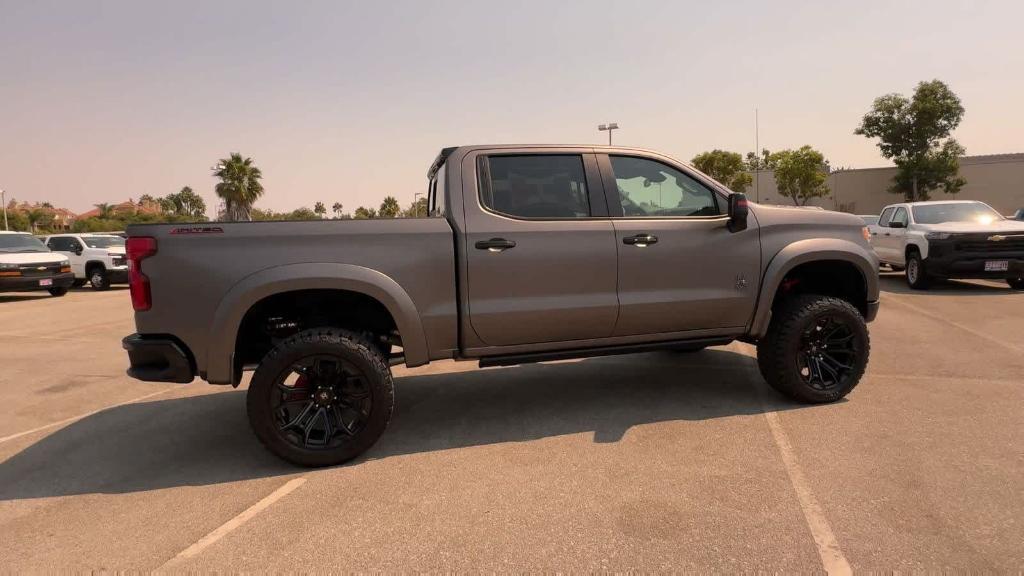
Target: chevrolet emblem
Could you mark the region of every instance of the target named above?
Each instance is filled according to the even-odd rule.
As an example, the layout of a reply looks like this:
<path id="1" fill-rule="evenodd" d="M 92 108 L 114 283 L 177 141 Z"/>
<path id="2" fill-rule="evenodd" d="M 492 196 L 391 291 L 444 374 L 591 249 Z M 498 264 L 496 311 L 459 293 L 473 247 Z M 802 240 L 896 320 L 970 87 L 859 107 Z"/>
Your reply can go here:
<path id="1" fill-rule="evenodd" d="M 987 238 L 989 239 L 987 240 L 997 242 L 1001 241 L 1006 240 L 1007 237 L 1003 235 L 994 235 Z"/>

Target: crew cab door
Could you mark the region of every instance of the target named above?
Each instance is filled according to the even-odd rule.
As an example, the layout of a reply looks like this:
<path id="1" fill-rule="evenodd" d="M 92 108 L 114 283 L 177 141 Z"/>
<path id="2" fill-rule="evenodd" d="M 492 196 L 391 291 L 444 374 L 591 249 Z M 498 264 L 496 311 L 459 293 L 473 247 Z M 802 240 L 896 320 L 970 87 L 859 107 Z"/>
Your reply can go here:
<path id="1" fill-rule="evenodd" d="M 876 252 L 881 260 L 888 263 L 899 265 L 905 265 L 905 240 L 906 228 L 909 223 L 908 209 L 902 205 L 885 209 L 879 222 L 878 235 L 871 237 L 876 246 Z"/>
<path id="2" fill-rule="evenodd" d="M 611 335 L 617 314 L 615 233 L 608 217 L 595 157 L 586 150 L 538 153 L 535 149 L 518 153 L 514 150 L 484 151 L 467 155 L 463 162 L 463 173 L 478 174 L 472 187 L 463 184 L 466 227 L 467 292 L 470 321 L 474 333 L 487 346 L 503 346 L 604 338 Z"/>
<path id="3" fill-rule="evenodd" d="M 65 236 L 61 237 L 52 237 L 48 239 L 47 244 L 51 251 L 61 253 L 69 258 L 73 273 L 78 278 L 85 277 L 84 263 L 85 259 L 82 255 L 84 247 L 79 240 L 73 237 Z"/>
<path id="4" fill-rule="evenodd" d="M 751 318 L 760 282 L 760 241 L 755 219 L 750 217 L 748 229 L 735 233 L 728 231 L 727 199 L 697 177 L 661 158 L 625 155 L 599 155 L 599 161 L 615 230 L 618 255 L 618 290 L 620 309 L 614 335 L 652 334 L 705 329 L 744 328 Z"/>

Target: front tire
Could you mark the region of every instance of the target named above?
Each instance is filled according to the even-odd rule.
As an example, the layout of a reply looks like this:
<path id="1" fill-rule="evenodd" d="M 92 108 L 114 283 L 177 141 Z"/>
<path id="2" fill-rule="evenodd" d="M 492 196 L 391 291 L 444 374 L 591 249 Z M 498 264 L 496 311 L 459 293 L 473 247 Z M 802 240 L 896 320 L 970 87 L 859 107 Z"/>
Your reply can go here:
<path id="1" fill-rule="evenodd" d="M 1024 277 L 1020 277 L 1016 278 L 1009 278 L 1006 280 L 1008 284 L 1012 289 L 1019 290 L 1024 290 Z"/>
<path id="2" fill-rule="evenodd" d="M 907 258 L 906 275 L 907 283 L 912 289 L 921 290 L 927 289 L 931 283 L 931 278 L 928 274 L 926 264 L 917 251 L 911 251 Z"/>
<path id="3" fill-rule="evenodd" d="M 48 289 L 49 294 L 54 297 L 62 297 L 66 295 L 69 289 L 65 287 L 54 287 Z"/>
<path id="4" fill-rule="evenodd" d="M 97 266 L 90 271 L 89 277 L 89 281 L 93 289 L 100 291 L 104 291 L 110 289 L 110 282 L 109 277 L 106 271 L 103 267 Z"/>
<path id="5" fill-rule="evenodd" d="M 303 331 L 289 338 L 268 353 L 254 374 L 247 396 L 247 412 L 251 427 L 262 444 L 278 457 L 299 466 L 317 467 L 341 464 L 362 454 L 378 440 L 388 425 L 394 408 L 394 387 L 389 367 L 378 347 L 361 335 L 342 329 L 319 328 Z"/>
<path id="6" fill-rule="evenodd" d="M 762 375 L 773 389 L 795 400 L 806 403 L 822 403 L 833 402 L 846 396 L 859 382 L 866 368 L 870 350 L 870 342 L 865 322 L 860 312 L 847 301 L 834 297 L 815 295 L 802 295 L 785 302 L 773 317 L 766 334 L 757 347 L 758 364 Z"/>

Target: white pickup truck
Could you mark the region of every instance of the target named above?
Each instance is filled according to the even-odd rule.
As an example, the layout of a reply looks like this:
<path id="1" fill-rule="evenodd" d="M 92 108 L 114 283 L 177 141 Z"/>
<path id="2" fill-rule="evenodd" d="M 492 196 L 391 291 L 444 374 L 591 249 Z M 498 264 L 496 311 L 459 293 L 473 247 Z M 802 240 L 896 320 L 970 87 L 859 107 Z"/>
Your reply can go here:
<path id="1" fill-rule="evenodd" d="M 884 207 L 877 224 L 869 225 L 870 239 L 880 261 L 897 270 L 905 269 L 908 284 L 915 289 L 926 289 L 932 280 L 939 278 L 972 278 L 1005 280 L 1013 289 L 1024 290 L 1024 222 L 1007 219 L 983 202 L 963 200 L 901 203 Z"/>
<path id="2" fill-rule="evenodd" d="M 45 242 L 50 251 L 62 253 L 69 258 L 75 277 L 75 286 L 82 286 L 88 281 L 95 290 L 108 290 L 111 284 L 128 283 L 128 268 L 125 250 L 125 238 L 111 234 L 58 234 L 46 237 Z"/>

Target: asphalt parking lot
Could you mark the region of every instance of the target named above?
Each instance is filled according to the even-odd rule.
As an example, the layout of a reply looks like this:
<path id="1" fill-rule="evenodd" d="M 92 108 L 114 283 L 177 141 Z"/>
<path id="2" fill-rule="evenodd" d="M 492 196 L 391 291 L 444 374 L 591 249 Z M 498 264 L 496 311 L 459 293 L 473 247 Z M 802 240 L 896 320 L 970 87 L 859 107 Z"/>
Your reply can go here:
<path id="1" fill-rule="evenodd" d="M 911 292 L 899 276 L 884 275 L 881 312 L 871 327 L 872 355 L 867 376 L 845 402 L 811 407 L 790 403 L 766 388 L 752 361 L 753 348 L 739 343 L 694 354 L 657 353 L 475 371 L 475 364 L 445 362 L 414 370 L 396 369 L 397 409 L 392 426 L 378 445 L 352 465 L 320 470 L 295 469 L 264 452 L 246 425 L 243 391 L 206 384 L 154 385 L 128 379 L 120 338 L 134 330 L 127 291 L 74 290 L 62 299 L 30 294 L 0 294 L 0 535 L 0 566 L 9 571 L 52 569 L 308 570 L 329 566 L 348 571 L 640 571 L 975 570 L 1017 572 L 1024 566 L 1024 296 L 994 282 L 949 282 L 925 293 Z"/>

